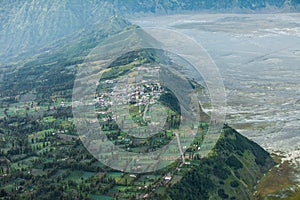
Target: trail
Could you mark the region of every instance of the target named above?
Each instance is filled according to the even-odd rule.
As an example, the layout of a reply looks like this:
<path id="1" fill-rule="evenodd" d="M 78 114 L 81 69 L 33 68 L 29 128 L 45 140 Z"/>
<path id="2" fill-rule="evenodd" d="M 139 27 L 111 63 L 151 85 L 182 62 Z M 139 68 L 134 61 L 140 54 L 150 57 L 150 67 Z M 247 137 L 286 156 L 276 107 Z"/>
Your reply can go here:
<path id="1" fill-rule="evenodd" d="M 175 133 L 177 139 L 178 145 L 179 150 L 182 158 L 182 163 L 186 163 L 185 162 L 184 154 L 183 153 L 181 144 L 180 139 L 178 133 Z"/>

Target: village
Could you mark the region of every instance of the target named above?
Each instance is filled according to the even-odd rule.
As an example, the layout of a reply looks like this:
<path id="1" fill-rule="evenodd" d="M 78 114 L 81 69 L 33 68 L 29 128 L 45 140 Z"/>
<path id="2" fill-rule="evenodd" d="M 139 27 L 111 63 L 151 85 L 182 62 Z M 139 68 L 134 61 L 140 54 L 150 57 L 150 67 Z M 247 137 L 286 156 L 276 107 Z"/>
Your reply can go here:
<path id="1" fill-rule="evenodd" d="M 108 141 L 129 152 L 141 153 L 154 152 L 169 144 L 172 140 L 176 141 L 165 153 L 165 160 L 176 160 L 171 165 L 152 174 L 139 174 L 122 172 L 111 169 L 100 162 L 89 153 L 82 143 L 84 137 L 77 134 L 71 111 L 72 106 L 78 106 L 78 102 L 72 102 L 68 99 L 52 97 L 49 102 L 37 102 L 30 98 L 20 103 L 13 103 L 7 108 L 2 108 L 0 119 L 2 130 L 11 134 L 0 134 L 0 182 L 5 184 L 0 193 L 23 194 L 36 194 L 40 187 L 56 186 L 55 192 L 79 190 L 75 195 L 93 199 L 136 198 L 146 199 L 151 196 L 163 194 L 167 186 L 177 183 L 190 167 L 200 162 L 197 153 L 200 148 L 203 133 L 196 136 L 193 146 L 186 144 L 183 137 L 180 144 L 176 134 L 181 120 L 180 113 L 170 106 L 170 102 L 178 103 L 171 91 L 166 90 L 163 85 L 159 83 L 158 68 L 141 67 L 137 74 L 129 65 L 114 71 L 119 74 L 123 70 L 127 70 L 126 78 L 116 75 L 114 79 L 106 77 L 99 85 L 100 89 L 93 102 L 98 120 L 103 133 L 107 136 Z M 205 132 L 208 128 L 208 123 L 199 123 L 199 130 Z M 111 155 L 111 150 L 103 153 L 103 157 Z M 46 182 L 44 177 L 48 177 L 53 182 Z M 25 126 L 24 122 L 31 125 Z"/>

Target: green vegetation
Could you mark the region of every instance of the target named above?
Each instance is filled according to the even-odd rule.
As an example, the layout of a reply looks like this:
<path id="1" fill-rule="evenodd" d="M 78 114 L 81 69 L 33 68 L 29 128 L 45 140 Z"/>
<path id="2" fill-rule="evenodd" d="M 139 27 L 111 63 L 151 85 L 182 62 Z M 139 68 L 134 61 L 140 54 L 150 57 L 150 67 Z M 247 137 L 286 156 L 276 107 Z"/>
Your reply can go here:
<path id="1" fill-rule="evenodd" d="M 154 199 L 248 199 L 253 197 L 254 187 L 258 181 L 274 164 L 268 153 L 255 144 L 239 134 L 228 126 L 224 127 L 223 134 L 215 148 L 207 158 L 201 158 L 197 155 L 209 126 L 206 120 L 192 125 L 200 128 L 191 147 L 187 146 L 185 155 L 186 164 L 179 159 L 165 168 L 150 174 L 131 174 L 114 171 L 93 158 L 83 145 L 74 127 L 71 105 L 72 89 L 77 69 L 82 66 L 83 56 L 87 54 L 91 47 L 108 35 L 99 33 L 96 41 L 93 36 L 87 41 L 81 41 L 84 45 L 77 45 L 64 52 L 64 48 L 27 62 L 21 67 L 16 64 L 3 67 L 10 72 L 5 74 L 3 82 L 0 86 L 0 149 L 0 197 L 6 199 L 131 199 L 147 197 Z M 121 76 L 131 75 L 133 67 L 154 66 L 166 59 L 158 51 L 148 50 L 125 55 L 115 62 L 104 72 L 97 91 L 99 102 L 94 103 L 98 116 L 98 120 L 103 131 L 114 144 L 133 152 L 145 152 L 154 151 L 164 146 L 175 137 L 174 133 L 178 128 L 181 121 L 181 116 L 179 103 L 175 95 L 164 86 L 156 84 L 144 83 L 140 85 L 139 91 L 132 91 L 129 108 L 131 120 L 144 127 L 159 117 L 159 113 L 154 115 L 154 119 L 148 116 L 148 107 L 152 106 L 151 102 L 156 100 L 166 108 L 166 122 L 158 133 L 146 139 L 138 139 L 121 130 L 117 121 L 121 116 L 114 116 L 108 95 L 102 94 L 111 92 L 115 83 Z M 194 82 L 189 82 L 193 88 L 202 88 Z M 128 119 L 121 119 L 121 124 L 126 123 Z M 189 103 L 190 99 L 188 95 L 184 99 Z"/>
<path id="2" fill-rule="evenodd" d="M 214 154 L 207 158 L 200 160 L 199 165 L 195 166 L 189 171 L 184 176 L 180 182 L 173 185 L 167 192 L 168 196 L 172 199 L 200 199 L 206 199 L 210 198 L 217 199 L 244 199 L 253 198 L 253 194 L 255 190 L 254 187 L 257 181 L 275 164 L 267 152 L 266 152 L 260 147 L 239 134 L 228 126 L 224 127 L 224 136 L 218 142 L 214 150 Z M 263 155 L 264 159 L 259 164 L 255 162 L 257 154 Z"/>
<path id="3" fill-rule="evenodd" d="M 253 188 L 256 183 L 273 164 L 268 153 L 263 150 L 256 144 L 248 140 L 226 125 L 224 129 L 224 133 L 210 156 L 206 158 L 201 158 L 196 154 L 210 125 L 206 122 L 199 122 L 199 131 L 192 146 L 187 149 L 185 156 L 189 164 L 181 163 L 181 159 L 166 168 L 149 174 L 130 174 L 113 171 L 96 160 L 87 152 L 77 135 L 73 121 L 67 89 L 59 88 L 57 92 L 38 95 L 44 100 L 19 102 L 11 98 L 2 104 L 3 115 L 0 121 L 1 140 L 0 163 L 0 193 L 2 197 L 22 199 L 52 199 L 57 196 L 66 199 L 133 199 L 137 197 L 141 198 L 147 195 L 154 199 L 170 198 L 174 199 L 229 198 L 233 199 L 241 196 L 245 198 L 252 196 Z M 138 152 L 154 150 L 166 145 L 174 136 L 173 131 L 177 129 L 180 122 L 180 110 L 178 100 L 171 92 L 158 85 L 145 84 L 141 86 L 142 93 L 135 95 L 135 99 L 143 99 L 147 96 L 149 100 L 157 98 L 167 109 L 167 118 L 164 130 L 153 136 L 144 140 L 138 140 L 119 129 L 117 124 L 109 110 L 109 100 L 100 92 L 109 92 L 113 86 L 114 82 L 106 83 L 106 80 L 113 80 L 131 73 L 131 68 L 150 63 L 143 55 L 141 61 L 135 60 L 120 67 L 112 67 L 105 71 L 103 82 L 99 83 L 99 97 L 104 99 L 103 103 L 95 104 L 96 108 L 99 112 L 99 121 L 108 138 L 116 144 L 131 151 Z M 144 120 L 147 115 L 146 105 L 137 106 L 137 102 L 133 102 L 129 107 L 131 118 L 137 123 L 149 123 L 151 119 Z M 167 175 L 172 177 L 171 181 L 164 180 Z M 7 93 L 3 90 L 2 96 L 13 94 Z M 151 60 L 157 60 L 152 54 Z M 109 75 L 115 79 L 108 79 Z"/>

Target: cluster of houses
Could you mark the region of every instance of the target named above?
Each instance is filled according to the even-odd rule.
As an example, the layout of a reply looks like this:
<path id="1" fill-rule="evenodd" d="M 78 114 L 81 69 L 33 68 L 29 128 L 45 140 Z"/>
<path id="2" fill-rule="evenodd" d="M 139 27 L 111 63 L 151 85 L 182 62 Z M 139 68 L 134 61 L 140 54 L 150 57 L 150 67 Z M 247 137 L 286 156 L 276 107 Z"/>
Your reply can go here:
<path id="1" fill-rule="evenodd" d="M 118 80 L 106 80 L 104 84 L 111 85 L 107 88 L 113 88 L 113 90 L 110 94 L 108 91 L 101 91 L 95 101 L 96 107 L 97 105 L 99 109 L 99 113 L 105 115 L 112 111 L 112 118 L 115 120 L 128 114 L 126 110 L 128 110 L 128 105 L 133 105 L 138 106 L 139 110 L 139 114 L 144 114 L 143 117 L 148 119 L 149 115 L 146 115 L 146 111 L 148 110 L 148 106 L 157 102 L 161 95 L 164 91 L 160 84 L 161 83 L 152 83 L 146 80 L 142 80 L 138 83 L 134 82 L 133 84 L 129 79 L 121 78 Z"/>

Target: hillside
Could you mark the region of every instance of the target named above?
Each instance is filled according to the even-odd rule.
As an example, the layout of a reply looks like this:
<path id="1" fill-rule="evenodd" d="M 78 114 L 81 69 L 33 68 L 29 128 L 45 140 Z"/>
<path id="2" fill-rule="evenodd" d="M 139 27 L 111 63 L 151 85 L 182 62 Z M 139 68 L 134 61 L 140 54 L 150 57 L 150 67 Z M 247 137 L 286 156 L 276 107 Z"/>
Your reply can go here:
<path id="1" fill-rule="evenodd" d="M 1 119 L 0 124 L 2 135 L 0 142 L 1 147 L 0 162 L 1 169 L 0 176 L 0 197 L 19 199 L 51 199 L 55 198 L 72 199 L 132 199 L 141 198 L 146 195 L 151 199 L 242 199 L 253 199 L 256 184 L 270 168 L 274 166 L 274 162 L 268 153 L 256 144 L 242 136 L 228 126 L 224 126 L 224 133 L 211 154 L 206 158 L 200 159 L 196 157 L 189 160 L 190 164 L 182 165 L 179 160 L 166 168 L 152 173 L 135 175 L 114 171 L 92 157 L 79 140 L 73 127 L 69 120 L 71 116 L 66 108 L 60 107 L 46 113 L 37 119 L 30 119 L 21 114 L 7 116 L 5 120 Z M 171 182 L 165 181 L 165 176 L 171 176 Z M 15 123 L 20 123 L 20 127 L 13 127 Z"/>
<path id="2" fill-rule="evenodd" d="M 0 11 L 0 47 L 1 45 L 0 55 L 2 54 L 0 61 L 10 56 L 15 56 L 28 51 L 36 53 L 42 52 L 44 48 L 57 43 L 60 40 L 66 40 L 63 42 L 70 42 L 70 39 L 76 37 L 78 38 L 85 33 L 86 29 L 93 29 L 94 26 L 101 26 L 104 22 L 109 20 L 114 14 L 113 6 L 109 2 L 103 1 L 83 1 L 79 0 L 75 1 L 69 0 L 59 1 L 61 0 L 47 1 L 20 0 L 16 1 L 2 1 Z"/>
<path id="3" fill-rule="evenodd" d="M 52 199 L 57 196 L 66 199 L 111 199 L 115 198 L 126 199 L 140 198 L 148 194 L 153 199 L 161 198 L 202 199 L 209 196 L 213 198 L 249 199 L 253 197 L 254 187 L 258 181 L 274 164 L 269 154 L 260 147 L 239 134 L 228 126 L 224 126 L 224 132 L 216 147 L 207 158 L 198 158 L 196 149 L 192 146 L 186 153 L 190 164 L 182 164 L 180 159 L 166 168 L 152 173 L 135 175 L 119 172 L 109 168 L 97 160 L 86 150 L 78 136 L 72 113 L 71 100 L 72 88 L 77 69 L 82 66 L 83 58 L 99 42 L 105 41 L 108 31 L 112 34 L 112 29 L 105 29 L 97 34 L 92 34 L 70 45 L 62 46 L 55 51 L 42 54 L 20 66 L 16 64 L 5 68 L 6 72 L 1 87 L 1 106 L 0 129 L 1 136 L 0 143 L 1 149 L 0 156 L 1 160 L 0 195 L 4 197 L 18 199 Z M 139 147 L 132 142 L 134 138 L 128 136 L 121 131 L 116 131 L 112 124 L 102 124 L 110 135 L 113 142 L 132 149 Z M 150 56 L 137 51 L 136 54 L 125 57 L 124 61 L 134 62 L 135 67 L 147 63 L 157 62 L 155 54 Z M 173 134 L 168 133 L 152 137 L 150 142 L 139 145 L 142 149 L 147 145 L 153 149 L 166 144 Z M 105 80 L 118 77 L 127 66 L 119 68 L 117 64 L 123 65 L 127 63 L 117 62 L 112 65 L 118 70 L 110 75 L 103 74 Z M 164 103 L 176 112 L 176 107 L 163 98 Z M 208 124 L 202 121 L 200 129 L 207 130 Z M 171 182 L 166 183 L 164 178 L 168 175 L 172 175 Z M 109 24 L 106 27 L 115 27 L 120 21 L 116 19 L 117 23 Z M 195 143 L 201 143 L 202 136 L 195 140 Z M 122 31 L 121 26 L 117 30 L 113 28 L 114 31 Z M 133 59 L 135 55 L 139 55 L 138 59 Z"/>
<path id="4" fill-rule="evenodd" d="M 257 183 L 269 169 L 273 167 L 275 163 L 267 152 L 260 147 L 260 146 L 241 135 L 234 130 L 227 126 L 224 126 L 224 134 L 209 157 L 204 159 L 199 162 L 199 165 L 194 166 L 185 174 L 183 179 L 180 182 L 173 185 L 167 190 L 167 193 L 171 199 L 233 199 L 254 199 L 255 186 Z"/>
<path id="5" fill-rule="evenodd" d="M 0 62 L 6 61 L 11 57 L 15 58 L 27 52 L 31 52 L 31 55 L 41 52 L 55 44 L 59 41 L 70 42 L 72 38 L 76 37 L 78 38 L 85 34 L 87 30 L 96 26 L 100 26 L 107 21 L 113 16 L 124 15 L 134 15 L 140 13 L 150 13 L 161 14 L 192 11 L 227 12 L 249 12 L 267 9 L 289 12 L 299 10 L 299 0 L 228 0 L 224 1 L 218 0 L 202 0 L 204 1 L 194 0 L 187 1 L 181 0 L 166 0 L 162 1 L 152 0 L 133 0 L 129 1 L 107 0 L 91 0 L 87 1 L 77 0 L 65 0 L 61 1 L 57 0 L 49 1 L 20 0 L 16 1 L 1 1 L 0 16 Z"/>
<path id="6" fill-rule="evenodd" d="M 182 163 L 180 159 L 164 169 L 147 174 L 131 174 L 113 170 L 97 160 L 86 149 L 77 133 L 72 112 L 72 90 L 78 69 L 84 67 L 84 60 L 93 48 L 115 34 L 134 27 L 116 13 L 129 14 L 140 12 L 164 13 L 174 11 L 190 10 L 240 8 L 254 9 L 266 7 L 266 3 L 258 3 L 253 7 L 253 1 L 221 1 L 202 1 L 201 5 L 198 1 L 138 1 L 106 1 L 97 0 L 83 1 L 78 0 L 52 1 L 20 1 L 4 1 L 1 10 L 0 35 L 1 55 L 3 60 L 9 57 L 19 61 L 1 65 L 0 79 L 0 198 L 9 199 L 134 199 L 147 196 L 152 199 L 254 199 L 255 185 L 275 163 L 267 152 L 255 143 L 242 136 L 225 124 L 220 140 L 208 157 L 202 158 L 196 155 L 198 149 L 192 146 L 186 151 L 187 163 Z M 154 149 L 166 144 L 175 134 L 166 131 L 158 136 L 154 136 L 138 146 L 135 138 L 129 137 L 106 118 L 103 127 L 108 133 L 112 142 L 126 148 L 135 150 L 141 147 L 147 150 Z M 137 51 L 140 59 L 131 59 L 130 66 L 114 66 L 118 70 L 110 69 L 104 78 L 110 80 L 113 76 L 118 77 L 132 67 L 153 62 L 153 55 L 149 56 Z M 169 113 L 173 114 L 169 122 L 171 128 L 177 128 L 178 116 L 178 105 L 173 105 L 170 100 L 174 100 L 172 95 L 166 95 L 160 100 L 170 108 Z M 202 142 L 209 125 L 205 121 L 198 125 L 202 135 L 193 142 L 198 144 Z M 282 7 L 284 2 L 280 0 L 266 2 L 271 5 Z M 140 120 L 139 111 L 132 109 L 135 120 Z M 166 176 L 171 176 L 171 182 L 166 181 Z"/>

